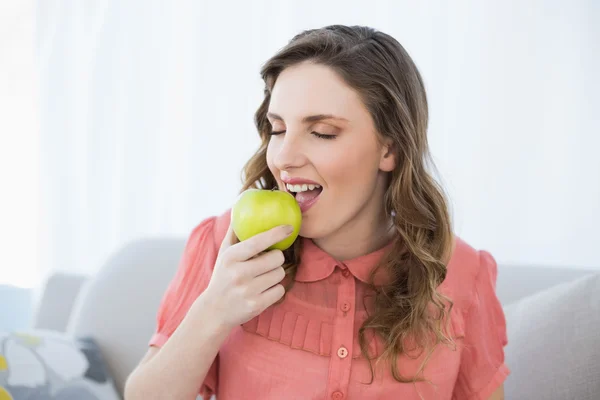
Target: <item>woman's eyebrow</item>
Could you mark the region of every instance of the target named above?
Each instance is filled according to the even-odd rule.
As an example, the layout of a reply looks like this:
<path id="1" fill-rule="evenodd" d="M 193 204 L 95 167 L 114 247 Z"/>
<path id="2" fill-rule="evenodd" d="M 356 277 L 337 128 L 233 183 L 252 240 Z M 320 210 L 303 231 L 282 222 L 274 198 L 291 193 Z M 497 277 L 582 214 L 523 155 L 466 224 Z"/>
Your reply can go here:
<path id="1" fill-rule="evenodd" d="M 318 115 L 313 115 L 305 117 L 302 120 L 303 123 L 312 123 L 324 120 L 333 119 L 347 122 L 348 120 L 342 117 L 340 117 L 330 114 L 316 114 Z M 277 120 L 283 121 L 283 118 L 277 114 L 271 112 L 267 112 L 267 117 Z"/>

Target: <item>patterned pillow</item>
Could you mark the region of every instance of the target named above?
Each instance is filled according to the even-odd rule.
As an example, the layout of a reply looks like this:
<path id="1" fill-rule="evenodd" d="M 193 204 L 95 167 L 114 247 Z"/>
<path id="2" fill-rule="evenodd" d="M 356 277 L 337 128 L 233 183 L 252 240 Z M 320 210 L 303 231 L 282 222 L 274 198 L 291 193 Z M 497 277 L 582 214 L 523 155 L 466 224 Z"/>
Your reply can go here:
<path id="1" fill-rule="evenodd" d="M 50 331 L 34 330 L 36 331 L 0 333 L 0 400 L 121 400 L 107 371 L 99 348 L 91 338 L 76 338 L 60 333 Z"/>

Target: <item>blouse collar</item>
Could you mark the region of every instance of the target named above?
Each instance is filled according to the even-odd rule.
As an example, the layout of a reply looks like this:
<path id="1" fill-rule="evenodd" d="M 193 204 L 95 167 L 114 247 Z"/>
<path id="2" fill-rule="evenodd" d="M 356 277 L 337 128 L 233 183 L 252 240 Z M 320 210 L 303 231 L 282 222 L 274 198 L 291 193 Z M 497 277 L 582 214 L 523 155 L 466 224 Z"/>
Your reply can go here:
<path id="1" fill-rule="evenodd" d="M 341 261 L 336 259 L 317 246 L 312 239 L 304 238 L 300 238 L 303 240 L 302 247 L 301 261 L 296 274 L 295 280 L 302 282 L 313 282 L 325 279 L 332 274 L 336 267 L 342 269 L 347 269 L 358 279 L 366 283 L 369 283 L 369 276 L 372 270 L 381 259 L 393 247 L 393 240 L 385 246 L 373 252 L 349 260 Z M 381 277 L 382 269 L 376 274 L 375 281 L 378 282 Z"/>

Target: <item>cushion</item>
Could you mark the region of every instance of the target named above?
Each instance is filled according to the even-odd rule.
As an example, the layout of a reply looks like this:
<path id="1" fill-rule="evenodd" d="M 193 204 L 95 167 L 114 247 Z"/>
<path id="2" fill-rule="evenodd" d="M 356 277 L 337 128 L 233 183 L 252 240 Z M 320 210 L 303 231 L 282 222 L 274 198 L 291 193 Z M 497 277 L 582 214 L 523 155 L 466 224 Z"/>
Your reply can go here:
<path id="1" fill-rule="evenodd" d="M 185 243 L 185 239 L 142 239 L 126 245 L 112 255 L 97 273 L 81 291 L 75 303 L 73 312 L 66 331 L 76 337 L 93 337 L 102 350 L 104 358 L 120 393 L 122 393 L 127 377 L 134 369 L 148 350 L 148 342 L 156 328 L 156 319 L 161 299 L 179 264 Z"/>
<path id="2" fill-rule="evenodd" d="M 508 331 L 508 345 L 506 349 L 506 362 L 512 372 L 505 385 L 506 399 L 560 400 L 564 399 L 595 400 L 600 399 L 600 274 L 595 274 L 553 287 L 521 300 L 505 308 Z"/>
<path id="3" fill-rule="evenodd" d="M 48 399 L 59 400 L 115 400 L 120 399 L 112 380 L 109 376 L 99 349 L 91 338 L 77 338 L 56 332 L 36 330 L 34 331 L 0 333 L 0 400 L 44 400 Z"/>

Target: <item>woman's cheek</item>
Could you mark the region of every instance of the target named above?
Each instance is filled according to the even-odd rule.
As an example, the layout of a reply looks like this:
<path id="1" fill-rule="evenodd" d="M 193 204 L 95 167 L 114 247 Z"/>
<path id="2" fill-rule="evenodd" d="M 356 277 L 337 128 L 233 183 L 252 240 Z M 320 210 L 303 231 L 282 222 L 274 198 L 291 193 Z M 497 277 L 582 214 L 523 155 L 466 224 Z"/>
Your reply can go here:
<path id="1" fill-rule="evenodd" d="M 267 147 L 266 158 L 267 164 L 270 171 L 276 176 L 278 176 L 274 173 L 278 172 L 276 167 L 274 166 L 273 161 L 273 153 L 274 155 L 273 143 L 274 142 L 270 141 Z"/>

